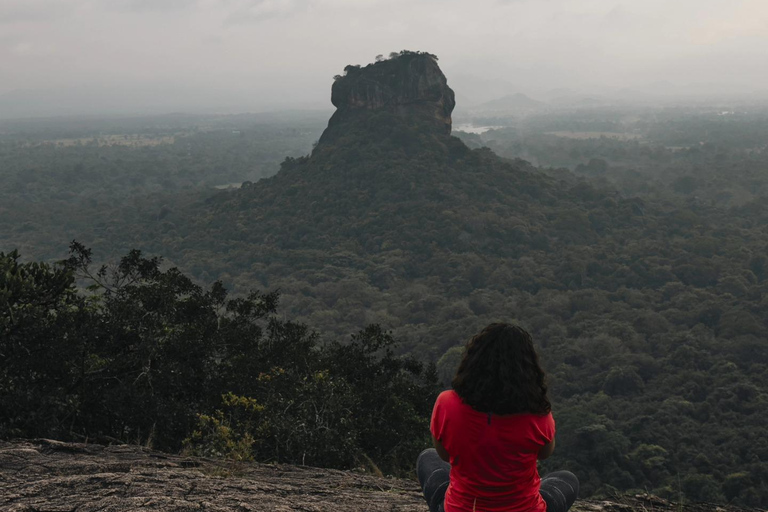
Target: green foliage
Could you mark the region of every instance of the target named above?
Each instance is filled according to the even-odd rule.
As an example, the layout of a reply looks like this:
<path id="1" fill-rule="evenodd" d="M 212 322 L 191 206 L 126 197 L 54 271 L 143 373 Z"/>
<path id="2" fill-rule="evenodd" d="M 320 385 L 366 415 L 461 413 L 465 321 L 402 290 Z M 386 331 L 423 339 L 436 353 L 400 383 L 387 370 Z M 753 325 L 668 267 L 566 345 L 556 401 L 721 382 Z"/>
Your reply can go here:
<path id="1" fill-rule="evenodd" d="M 686 476 L 682 480 L 682 489 L 686 496 L 695 501 L 710 502 L 719 502 L 723 501 L 723 497 L 720 491 L 720 484 L 710 475 L 691 474 Z"/>
<path id="2" fill-rule="evenodd" d="M 442 382 L 450 380 L 456 347 L 489 322 L 517 318 L 533 335 L 548 371 L 558 434 L 558 448 L 544 469 L 570 468 L 580 476 L 583 495 L 646 488 L 676 498 L 729 500 L 736 505 L 764 507 L 768 504 L 768 440 L 761 434 L 768 419 L 768 184 L 765 111 L 721 119 L 719 116 L 668 110 L 632 111 L 601 109 L 534 116 L 513 126 L 471 137 L 472 151 L 460 141 L 424 128 L 419 119 L 383 113 L 363 116 L 301 158 L 318 133 L 245 130 L 234 141 L 230 129 L 180 135 L 178 142 L 151 148 L 47 145 L 1 134 L 0 244 L 48 261 L 63 254 L 62 240 L 82 235 L 101 254 L 140 246 L 145 252 L 162 253 L 196 285 L 192 286 L 160 267 L 135 283 L 139 288 L 79 295 L 54 274 L 70 272 L 55 265 L 20 287 L 56 297 L 48 306 L 14 300 L 3 312 L 2 435 L 99 435 L 174 446 L 197 430 L 204 434 L 203 447 L 221 424 L 236 445 L 249 434 L 257 459 L 348 465 L 370 457 L 389 472 L 411 466 L 407 452 L 427 445 L 425 366 L 417 378 L 406 366 L 390 368 L 402 353 L 434 362 Z M 325 343 L 302 324 L 284 322 L 274 312 L 276 296 L 248 294 L 248 289 L 281 289 L 281 312 L 337 341 L 371 322 L 391 329 L 404 342 L 389 355 L 384 344 L 371 351 L 381 333 L 339 344 Z M 221 396 L 229 391 L 264 406 L 248 423 L 238 407 L 224 405 Z M 643 137 L 577 139 L 547 133 L 578 129 Z M 235 191 L 212 194 L 208 186 L 222 181 L 254 181 Z M 257 153 L 275 166 L 270 172 L 249 168 Z M 195 291 L 197 284 L 221 279 L 222 285 Z M 273 171 L 286 154 L 280 174 L 255 182 Z M 135 257 L 127 275 L 142 275 Z M 201 427 L 198 413 L 218 421 Z"/>
<path id="3" fill-rule="evenodd" d="M 176 219 L 186 205 L 201 202 L 215 193 L 217 186 L 235 186 L 273 175 L 286 156 L 297 157 L 309 151 L 326 122 L 325 114 L 304 113 L 298 120 L 285 114 L 279 118 L 266 114 L 214 117 L 170 116 L 113 120 L 76 119 L 0 121 L 0 248 L 23 248 L 25 256 L 48 260 L 62 257 L 68 241 L 74 238 L 84 240 L 100 254 L 116 259 L 133 247 L 147 248 L 147 241 L 127 236 L 112 239 L 111 234 L 127 234 L 129 225 L 142 225 L 156 232 L 157 252 L 172 239 L 186 236 L 186 230 Z M 55 238 L 59 249 L 51 250 L 50 241 Z"/>
<path id="4" fill-rule="evenodd" d="M 227 415 L 219 408 L 211 414 L 199 414 L 196 427 L 191 434 L 183 443 L 185 453 L 192 456 L 226 458 L 237 462 L 254 460 L 253 449 L 255 441 L 251 434 L 255 415 L 265 409 L 253 399 L 239 396 L 229 393 L 222 396 L 222 405 L 228 409 Z"/>
<path id="5" fill-rule="evenodd" d="M 190 453 L 244 460 L 276 461 L 345 468 L 369 459 L 389 473 L 405 473 L 428 438 L 427 416 L 437 392 L 435 372 L 411 359 L 393 355 L 394 339 L 375 325 L 367 328 L 348 343 L 319 343 L 318 336 L 303 325 L 280 320 L 276 314 L 278 294 L 252 294 L 231 300 L 220 282 L 205 291 L 175 268 L 163 270 L 159 258 L 147 258 L 133 250 L 112 267 L 91 268 L 91 251 L 74 242 L 70 259 L 53 267 L 36 263 L 20 264 L 18 254 L 0 254 L 0 303 L 2 314 L 0 350 L 6 361 L 0 374 L 0 433 L 4 436 L 39 436 L 136 442 L 176 451 L 183 444 Z M 88 293 L 78 293 L 75 287 L 75 271 L 88 285 Z"/>
<path id="6" fill-rule="evenodd" d="M 464 354 L 464 347 L 462 346 L 450 347 L 438 360 L 436 367 L 437 367 L 438 377 L 440 381 L 445 388 L 450 388 L 452 380 L 457 371 Z"/>
<path id="7" fill-rule="evenodd" d="M 92 318 L 92 305 L 76 293 L 72 268 L 64 265 L 53 266 L 38 262 L 20 263 L 18 252 L 7 253 L 0 253 L 0 358 L 0 434 L 4 437 L 21 435 L 38 436 L 50 431 L 56 432 L 66 429 L 79 399 L 76 391 L 79 375 L 77 360 L 84 366 L 97 366 L 99 361 L 87 356 L 89 341 L 84 335 L 83 323 Z"/>
<path id="8" fill-rule="evenodd" d="M 364 454 L 375 462 L 381 470 L 391 472 L 396 468 L 410 468 L 413 464 L 412 455 L 421 451 L 425 445 L 423 436 L 414 433 L 421 432 L 428 436 L 430 413 L 436 397 L 437 377 L 434 365 L 426 366 L 410 357 L 398 357 L 393 354 L 395 339 L 377 325 L 371 325 L 353 337 L 350 344 L 332 343 L 326 347 L 326 365 L 335 369 L 336 374 L 356 390 L 359 398 L 351 409 L 352 423 L 359 434 L 359 444 Z"/>

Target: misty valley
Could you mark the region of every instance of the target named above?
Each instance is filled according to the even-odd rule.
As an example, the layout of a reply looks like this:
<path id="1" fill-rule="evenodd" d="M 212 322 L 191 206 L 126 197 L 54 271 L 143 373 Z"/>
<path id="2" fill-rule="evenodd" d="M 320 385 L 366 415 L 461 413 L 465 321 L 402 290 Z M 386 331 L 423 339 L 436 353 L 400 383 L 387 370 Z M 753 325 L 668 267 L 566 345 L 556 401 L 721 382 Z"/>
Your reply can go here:
<path id="1" fill-rule="evenodd" d="M 768 106 L 755 101 L 668 104 L 577 98 L 540 101 L 518 94 L 466 108 L 457 103 L 432 55 L 405 51 L 365 67 L 349 66 L 335 79 L 331 109 L 231 115 L 176 114 L 117 118 L 50 118 L 0 121 L 0 436 L 136 443 L 193 455 L 350 468 L 410 477 L 417 454 L 430 444 L 429 417 L 437 394 L 449 386 L 468 338 L 491 321 L 514 321 L 530 331 L 547 373 L 559 448 L 541 466 L 543 471 L 564 467 L 578 475 L 583 497 L 638 491 L 673 499 L 768 508 L 768 182 Z"/>

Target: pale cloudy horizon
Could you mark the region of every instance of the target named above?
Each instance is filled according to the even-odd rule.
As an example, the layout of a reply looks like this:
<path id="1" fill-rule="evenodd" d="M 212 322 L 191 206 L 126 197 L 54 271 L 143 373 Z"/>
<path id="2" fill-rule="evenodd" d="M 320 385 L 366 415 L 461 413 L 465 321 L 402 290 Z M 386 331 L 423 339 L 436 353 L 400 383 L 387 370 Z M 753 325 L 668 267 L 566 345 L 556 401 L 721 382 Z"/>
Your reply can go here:
<path id="1" fill-rule="evenodd" d="M 640 2 L 597 0 L 245 0 L 0 0 L 0 95 L 6 107 L 36 102 L 35 91 L 45 91 L 54 100 L 59 94 L 62 103 L 126 106 L 129 110 L 143 105 L 153 112 L 181 108 L 263 110 L 282 108 L 329 108 L 331 78 L 347 65 L 372 63 L 376 55 L 407 49 L 436 53 L 449 82 L 461 100 L 470 103 L 518 92 L 541 98 L 552 88 L 584 92 L 628 89 L 684 95 L 701 93 L 768 94 L 768 3 L 763 0 L 647 0 Z"/>

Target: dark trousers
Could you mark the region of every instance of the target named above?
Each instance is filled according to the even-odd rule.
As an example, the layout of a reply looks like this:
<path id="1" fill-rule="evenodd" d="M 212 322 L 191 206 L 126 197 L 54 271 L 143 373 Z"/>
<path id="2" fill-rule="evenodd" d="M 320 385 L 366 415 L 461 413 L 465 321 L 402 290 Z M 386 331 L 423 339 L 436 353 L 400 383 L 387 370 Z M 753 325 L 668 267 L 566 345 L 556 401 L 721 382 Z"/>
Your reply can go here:
<path id="1" fill-rule="evenodd" d="M 417 476 L 424 493 L 430 512 L 444 512 L 443 503 L 446 490 L 450 481 L 450 464 L 442 460 L 434 449 L 427 449 L 420 454 L 417 460 Z M 579 483 L 575 475 L 567 471 L 558 471 L 547 474 L 541 481 L 540 492 L 547 506 L 547 512 L 567 512 L 578 496 Z"/>

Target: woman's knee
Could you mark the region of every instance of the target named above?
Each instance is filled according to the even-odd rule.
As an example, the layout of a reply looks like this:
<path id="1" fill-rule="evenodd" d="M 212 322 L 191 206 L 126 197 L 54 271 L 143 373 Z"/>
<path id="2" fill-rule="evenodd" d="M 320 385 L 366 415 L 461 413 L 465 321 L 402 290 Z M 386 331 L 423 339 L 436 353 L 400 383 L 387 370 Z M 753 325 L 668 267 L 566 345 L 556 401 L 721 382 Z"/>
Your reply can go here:
<path id="1" fill-rule="evenodd" d="M 427 459 L 433 456 L 437 456 L 437 451 L 433 448 L 427 448 L 420 453 L 417 458 L 417 467 L 426 457 Z"/>
<path id="2" fill-rule="evenodd" d="M 436 466 L 436 459 L 439 459 L 439 456 L 434 448 L 429 448 L 422 451 L 417 458 L 416 467 L 417 475 L 419 482 L 423 485 L 428 477 L 434 470 Z"/>
<path id="3" fill-rule="evenodd" d="M 572 473 L 568 471 L 558 471 L 547 474 L 541 482 L 540 492 L 547 503 L 548 511 L 553 512 L 565 512 L 571 507 L 578 497 L 579 489 L 579 485 L 578 478 Z"/>
<path id="4" fill-rule="evenodd" d="M 416 466 L 418 479 L 431 512 L 438 512 L 442 510 L 443 498 L 450 481 L 450 465 L 442 460 L 437 453 L 436 450 L 431 448 L 424 451 L 418 456 Z"/>
<path id="5" fill-rule="evenodd" d="M 552 478 L 558 479 L 569 484 L 578 492 L 579 484 L 578 478 L 571 471 L 563 470 L 549 473 L 545 476 L 543 480 L 546 480 Z"/>

